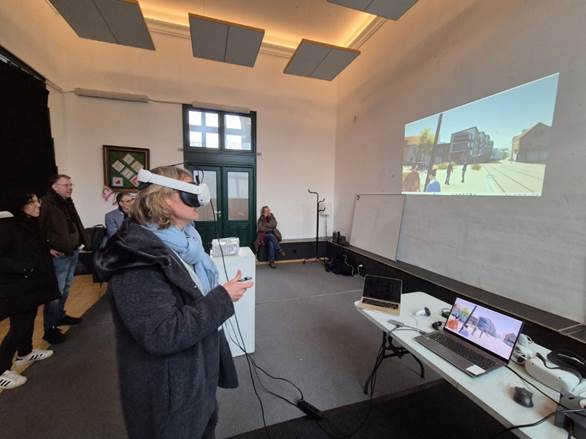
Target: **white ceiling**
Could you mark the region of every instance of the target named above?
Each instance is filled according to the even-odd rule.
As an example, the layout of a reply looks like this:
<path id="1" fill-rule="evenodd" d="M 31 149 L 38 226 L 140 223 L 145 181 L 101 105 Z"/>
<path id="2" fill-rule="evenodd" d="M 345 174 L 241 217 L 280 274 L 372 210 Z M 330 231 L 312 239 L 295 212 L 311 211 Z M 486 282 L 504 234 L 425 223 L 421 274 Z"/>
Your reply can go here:
<path id="1" fill-rule="evenodd" d="M 303 38 L 346 47 L 352 45 L 360 34 L 372 27 L 377 18 L 372 15 L 333 4 L 323 0 L 138 0 L 148 24 L 149 19 L 188 26 L 188 13 L 192 13 L 260 28 L 265 29 L 264 43 L 289 48 L 295 48 Z"/>

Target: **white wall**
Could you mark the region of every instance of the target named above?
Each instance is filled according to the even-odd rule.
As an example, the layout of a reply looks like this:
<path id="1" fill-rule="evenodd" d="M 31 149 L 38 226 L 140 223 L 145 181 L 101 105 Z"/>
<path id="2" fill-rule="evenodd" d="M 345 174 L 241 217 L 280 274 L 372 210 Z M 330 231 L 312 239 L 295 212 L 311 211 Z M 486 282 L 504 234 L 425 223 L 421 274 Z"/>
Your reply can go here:
<path id="1" fill-rule="evenodd" d="M 451 1 L 449 9 L 443 0 L 421 0 L 397 23 L 388 22 L 363 48 L 363 54 L 341 79 L 337 114 L 335 228 L 346 232 L 350 230 L 352 214 L 352 194 L 359 192 L 401 192 L 401 157 L 405 124 L 418 119 L 556 72 L 560 72 L 558 98 L 552 136 L 555 140 L 547 166 L 543 196 L 537 199 L 522 198 L 408 197 L 406 201 L 398 258 L 421 267 L 582 322 L 586 321 L 586 257 L 584 165 L 586 161 L 583 128 L 586 124 L 585 101 L 586 58 L 582 56 L 586 41 L 586 2 L 571 0 L 531 0 Z"/>
<path id="2" fill-rule="evenodd" d="M 315 234 L 314 200 L 307 192 L 308 187 L 319 191 L 329 200 L 333 199 L 334 187 L 335 109 L 336 89 L 333 83 L 290 76 L 282 73 L 288 59 L 261 54 L 254 69 L 192 58 L 190 40 L 152 32 L 156 52 L 79 39 L 63 20 L 47 3 L 34 0 L 7 0 L 0 3 L 0 43 L 67 92 L 63 94 L 51 88 L 50 105 L 59 171 L 72 175 L 75 186 L 74 197 L 85 225 L 103 222 L 103 214 L 112 207 L 101 200 L 102 182 L 102 165 L 101 152 L 103 144 L 147 147 L 151 149 L 151 165 L 155 166 L 181 161 L 182 131 L 181 105 L 158 103 L 140 104 L 81 98 L 68 92 L 77 87 L 144 94 L 158 100 L 189 103 L 197 101 L 244 107 L 257 111 L 257 150 L 263 154 L 258 157 L 257 176 L 257 206 L 270 205 L 278 219 L 285 239 L 310 238 Z M 39 32 L 31 30 L 31 22 Z"/>

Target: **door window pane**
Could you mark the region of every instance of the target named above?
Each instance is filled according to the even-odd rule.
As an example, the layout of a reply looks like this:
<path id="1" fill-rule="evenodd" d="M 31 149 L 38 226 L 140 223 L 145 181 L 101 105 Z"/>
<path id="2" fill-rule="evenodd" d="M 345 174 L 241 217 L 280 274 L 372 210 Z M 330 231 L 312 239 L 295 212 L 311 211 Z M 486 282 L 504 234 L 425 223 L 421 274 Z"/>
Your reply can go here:
<path id="1" fill-rule="evenodd" d="M 240 150 L 251 151 L 251 118 L 247 116 L 243 116 L 227 114 L 224 116 L 225 134 L 225 149 Z"/>
<path id="2" fill-rule="evenodd" d="M 233 221 L 248 221 L 249 209 L 249 172 L 227 172 L 228 198 L 228 220 Z"/>
<path id="3" fill-rule="evenodd" d="M 200 218 L 195 221 L 214 221 L 214 216 L 212 210 L 212 205 L 213 203 L 213 208 L 217 211 L 219 210 L 219 206 L 217 198 L 217 172 L 213 171 L 205 170 L 206 171 L 198 170 L 194 170 L 193 177 L 195 182 L 198 175 L 201 183 L 206 183 L 209 187 L 212 204 L 198 208 Z"/>

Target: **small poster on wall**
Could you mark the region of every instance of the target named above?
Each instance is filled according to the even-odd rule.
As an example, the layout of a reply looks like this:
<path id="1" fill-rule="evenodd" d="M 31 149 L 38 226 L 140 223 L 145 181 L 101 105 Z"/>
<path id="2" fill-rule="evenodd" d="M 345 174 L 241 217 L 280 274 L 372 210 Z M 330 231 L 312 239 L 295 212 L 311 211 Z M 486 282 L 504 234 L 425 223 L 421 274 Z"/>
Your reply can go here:
<path id="1" fill-rule="evenodd" d="M 104 186 L 110 187 L 115 192 L 136 191 L 139 185 L 137 174 L 139 170 L 143 168 L 148 169 L 150 165 L 149 160 L 149 149 L 119 146 L 103 145 Z"/>

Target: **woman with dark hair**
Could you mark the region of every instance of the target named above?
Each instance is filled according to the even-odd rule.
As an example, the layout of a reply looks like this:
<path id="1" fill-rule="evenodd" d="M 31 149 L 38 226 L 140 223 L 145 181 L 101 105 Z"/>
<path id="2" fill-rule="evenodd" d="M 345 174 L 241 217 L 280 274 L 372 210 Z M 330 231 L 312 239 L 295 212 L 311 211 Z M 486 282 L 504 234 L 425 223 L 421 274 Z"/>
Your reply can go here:
<path id="1" fill-rule="evenodd" d="M 27 379 L 21 375 L 10 370 L 15 352 L 17 354 L 15 365 L 23 365 L 48 358 L 54 353 L 49 350 L 32 349 L 32 340 L 35 319 L 38 306 L 60 297 L 48 247 L 41 237 L 38 221 L 40 210 L 40 202 L 34 193 L 21 193 L 12 197 L 9 209 L 13 217 L 0 219 L 0 320 L 8 317 L 10 321 L 10 329 L 0 345 L 0 389 L 10 389 L 18 387 L 26 383 Z"/>
<path id="2" fill-rule="evenodd" d="M 271 212 L 269 206 L 263 206 L 261 210 L 261 214 L 257 222 L 257 238 L 255 242 L 255 246 L 258 255 L 258 250 L 261 246 L 266 245 L 269 263 L 270 268 L 276 268 L 275 259 L 277 253 L 282 256 L 287 255 L 280 247 L 279 243 L 282 239 L 282 236 L 280 232 L 277 228 L 277 221 L 275 217 Z"/>
<path id="3" fill-rule="evenodd" d="M 172 167 L 153 168 L 152 173 L 166 178 L 159 184 L 151 183 L 139 191 L 130 213 L 130 218 L 97 254 L 96 265 L 104 278 L 109 280 L 109 288 L 115 325 L 120 389 L 126 428 L 130 439 L 186 439 L 213 438 L 218 416 L 216 398 L 217 387 L 232 388 L 238 384 L 236 371 L 227 341 L 220 326 L 235 313 L 233 304 L 254 284 L 240 280 L 240 271 L 224 285 L 218 285 L 217 271 L 202 246 L 201 241 L 192 224 L 200 216 L 188 194 L 172 187 L 173 179 L 192 183 L 192 175 L 184 169 Z"/>

